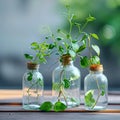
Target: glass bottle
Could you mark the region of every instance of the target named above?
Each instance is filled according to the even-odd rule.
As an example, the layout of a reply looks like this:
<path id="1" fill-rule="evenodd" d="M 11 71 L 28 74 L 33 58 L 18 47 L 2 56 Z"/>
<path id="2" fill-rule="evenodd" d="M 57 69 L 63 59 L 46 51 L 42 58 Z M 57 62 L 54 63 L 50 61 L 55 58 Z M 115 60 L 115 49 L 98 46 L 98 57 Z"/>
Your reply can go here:
<path id="1" fill-rule="evenodd" d="M 55 69 L 53 72 L 52 79 L 52 93 L 53 103 L 58 102 L 56 101 L 60 101 L 66 105 L 67 105 L 68 108 L 74 107 L 80 105 L 80 73 L 79 69 L 75 67 L 71 58 L 70 55 L 65 54 L 65 55 L 62 56 L 60 60 L 60 65 L 56 68 Z"/>
<path id="2" fill-rule="evenodd" d="M 23 108 L 26 109 L 38 109 L 40 106 L 43 96 L 43 77 L 41 73 L 40 73 L 38 69 L 39 69 L 39 65 L 34 63 L 27 63 L 27 72 L 24 74 L 23 79 L 23 84 L 22 82 L 23 86 Z"/>
<path id="3" fill-rule="evenodd" d="M 101 110 L 106 109 L 108 102 L 108 82 L 106 77 L 103 73 L 103 65 L 91 65 L 90 68 L 90 72 L 85 78 L 84 83 L 84 87 L 85 97 L 84 95 L 85 109 L 88 110 Z"/>

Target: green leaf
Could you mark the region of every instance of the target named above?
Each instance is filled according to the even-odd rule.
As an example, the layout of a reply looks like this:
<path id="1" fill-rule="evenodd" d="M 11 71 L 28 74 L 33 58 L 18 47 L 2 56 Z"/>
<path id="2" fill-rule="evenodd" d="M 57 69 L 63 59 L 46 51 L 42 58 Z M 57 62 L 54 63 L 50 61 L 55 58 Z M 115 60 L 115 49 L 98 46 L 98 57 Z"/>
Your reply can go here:
<path id="1" fill-rule="evenodd" d="M 27 80 L 30 81 L 32 80 L 33 75 L 30 71 L 28 74 Z"/>
<path id="2" fill-rule="evenodd" d="M 68 79 L 64 79 L 63 82 L 64 88 L 66 88 L 66 89 L 70 87 L 70 81 Z"/>
<path id="3" fill-rule="evenodd" d="M 92 56 L 90 59 L 90 64 L 100 64 L 100 58 L 97 56 Z"/>
<path id="4" fill-rule="evenodd" d="M 81 41 L 86 40 L 87 36 L 88 35 L 84 34 L 81 40 Z"/>
<path id="5" fill-rule="evenodd" d="M 37 42 L 33 42 L 32 41 L 31 46 L 38 46 L 38 43 Z"/>
<path id="6" fill-rule="evenodd" d="M 59 112 L 59 111 L 63 111 L 68 107 L 66 105 L 59 101 L 55 103 L 54 107 L 54 111 Z"/>
<path id="7" fill-rule="evenodd" d="M 40 55 L 42 56 L 39 56 L 39 63 L 45 63 L 43 64 L 47 63 L 47 61 L 44 56 Z"/>
<path id="8" fill-rule="evenodd" d="M 85 49 L 86 47 L 86 45 L 82 45 L 82 47 L 81 45 L 77 51 L 77 53 L 79 53 Z"/>
<path id="9" fill-rule="evenodd" d="M 36 42 L 32 42 L 31 45 L 32 47 L 31 48 L 35 50 L 38 50 L 39 48 L 39 44 Z"/>
<path id="10" fill-rule="evenodd" d="M 90 64 L 90 62 L 87 56 L 82 57 L 80 59 L 80 63 L 81 67 L 85 68 L 89 66 Z"/>
<path id="11" fill-rule="evenodd" d="M 43 86 L 43 79 L 42 81 L 39 77 L 38 82 L 40 86 Z"/>
<path id="12" fill-rule="evenodd" d="M 76 54 L 73 50 L 69 50 L 69 53 L 72 58 L 73 58 L 77 55 Z"/>
<path id="13" fill-rule="evenodd" d="M 47 112 L 51 110 L 52 110 L 53 104 L 51 102 L 47 101 L 47 102 L 42 103 L 39 109 L 42 111 L 46 111 Z"/>
<path id="14" fill-rule="evenodd" d="M 55 38 L 59 41 L 63 39 L 64 38 L 59 37 Z"/>
<path id="15" fill-rule="evenodd" d="M 52 49 L 56 46 L 54 44 L 49 44 L 49 49 Z"/>
<path id="16" fill-rule="evenodd" d="M 49 37 L 45 37 L 45 39 L 49 39 Z"/>
<path id="17" fill-rule="evenodd" d="M 62 54 L 64 52 L 64 48 L 61 46 L 59 46 L 59 50 Z"/>
<path id="18" fill-rule="evenodd" d="M 93 106 L 94 102 L 95 104 L 95 99 L 93 98 L 94 90 L 90 90 L 86 92 L 85 95 L 85 104 L 89 107 Z"/>
<path id="19" fill-rule="evenodd" d="M 72 97 L 71 99 L 70 97 L 71 102 L 75 102 L 76 104 L 77 100 L 76 99 Z"/>
<path id="20" fill-rule="evenodd" d="M 94 39 L 98 40 L 99 38 L 97 34 L 93 33 L 91 34 L 90 34 Z"/>
<path id="21" fill-rule="evenodd" d="M 104 96 L 105 95 L 105 91 L 103 90 L 102 89 L 101 96 Z"/>
<path id="22" fill-rule="evenodd" d="M 72 47 L 75 52 L 78 51 L 79 47 L 80 46 L 76 43 L 72 43 Z"/>
<path id="23" fill-rule="evenodd" d="M 68 40 L 70 38 L 70 34 L 67 34 L 66 37 Z"/>
<path id="24" fill-rule="evenodd" d="M 39 57 L 42 55 L 39 53 L 37 53 L 36 56 Z"/>
<path id="25" fill-rule="evenodd" d="M 28 54 L 24 54 L 25 58 L 29 60 L 32 60 L 33 58 L 33 56 Z"/>
<path id="26" fill-rule="evenodd" d="M 95 45 L 92 45 L 92 49 L 96 52 L 99 57 L 100 54 L 100 50 L 99 46 Z"/>
<path id="27" fill-rule="evenodd" d="M 61 30 L 62 29 L 57 29 L 58 34 Z"/>
<path id="28" fill-rule="evenodd" d="M 87 23 L 88 22 L 92 22 L 92 21 L 96 20 L 96 18 L 90 15 L 88 15 L 90 16 L 86 18 Z"/>
<path id="29" fill-rule="evenodd" d="M 72 40 L 72 43 L 77 43 L 79 41 L 76 40 Z"/>

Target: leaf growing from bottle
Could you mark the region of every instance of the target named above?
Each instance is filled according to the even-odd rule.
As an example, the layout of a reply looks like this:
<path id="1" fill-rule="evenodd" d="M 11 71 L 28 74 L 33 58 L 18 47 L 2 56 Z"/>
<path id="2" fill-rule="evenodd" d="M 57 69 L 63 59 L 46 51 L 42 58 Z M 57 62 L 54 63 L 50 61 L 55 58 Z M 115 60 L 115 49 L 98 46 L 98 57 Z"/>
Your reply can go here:
<path id="1" fill-rule="evenodd" d="M 33 75 L 30 71 L 28 74 L 27 80 L 30 81 L 32 80 Z"/>
<path id="2" fill-rule="evenodd" d="M 94 90 L 88 90 L 90 91 L 86 92 L 85 97 L 85 102 L 86 106 L 91 107 L 95 102 L 95 100 L 93 96 L 94 94 Z"/>
<path id="3" fill-rule="evenodd" d="M 70 81 L 68 79 L 64 79 L 63 82 L 64 88 L 66 88 L 66 89 L 70 87 Z"/>
<path id="4" fill-rule="evenodd" d="M 105 91 L 103 90 L 102 89 L 101 96 L 104 96 L 105 95 Z"/>

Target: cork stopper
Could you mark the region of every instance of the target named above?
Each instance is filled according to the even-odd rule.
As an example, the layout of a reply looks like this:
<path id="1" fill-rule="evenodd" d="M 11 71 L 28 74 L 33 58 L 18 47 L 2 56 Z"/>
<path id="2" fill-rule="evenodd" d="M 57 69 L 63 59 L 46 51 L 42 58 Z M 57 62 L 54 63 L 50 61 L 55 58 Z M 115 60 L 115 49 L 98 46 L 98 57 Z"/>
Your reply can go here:
<path id="1" fill-rule="evenodd" d="M 69 65 L 72 59 L 70 55 L 66 54 L 62 55 L 60 60 L 63 66 Z"/>
<path id="2" fill-rule="evenodd" d="M 101 71 L 102 73 L 103 69 L 103 65 L 99 64 L 94 64 L 90 66 L 90 70 L 93 71 Z"/>
<path id="3" fill-rule="evenodd" d="M 27 68 L 30 70 L 34 70 L 39 68 L 39 64 L 34 63 L 30 62 L 27 63 Z"/>

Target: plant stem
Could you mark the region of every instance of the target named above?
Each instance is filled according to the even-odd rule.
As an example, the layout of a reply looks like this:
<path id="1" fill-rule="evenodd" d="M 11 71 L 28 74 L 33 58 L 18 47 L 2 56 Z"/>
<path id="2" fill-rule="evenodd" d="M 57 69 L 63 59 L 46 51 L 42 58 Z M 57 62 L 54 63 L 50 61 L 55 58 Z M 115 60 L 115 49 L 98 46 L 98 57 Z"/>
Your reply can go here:
<path id="1" fill-rule="evenodd" d="M 93 106 L 92 105 L 92 109 L 95 107 L 98 101 L 100 96 L 101 96 L 101 94 L 99 84 L 97 79 L 96 82 L 98 90 L 98 95 L 96 100 Z"/>
<path id="2" fill-rule="evenodd" d="M 63 95 L 66 105 L 68 105 L 67 100 L 64 94 L 63 89 L 63 85 L 61 85 L 60 90 L 58 96 L 58 101 L 60 101 L 60 99 L 61 93 Z M 60 81 L 62 84 L 62 78 L 64 70 L 65 69 L 63 69 L 60 74 Z"/>
<path id="3" fill-rule="evenodd" d="M 70 19 L 69 21 L 70 27 L 69 34 L 71 34 L 72 30 L 72 23 Z"/>
<path id="4" fill-rule="evenodd" d="M 87 20 L 81 29 L 81 33 L 82 32 L 88 23 Z"/>
<path id="5" fill-rule="evenodd" d="M 60 89 L 58 96 L 58 101 L 60 101 L 60 97 L 62 92 L 62 86 L 61 84 Z M 62 75 L 64 71 L 64 69 L 63 69 L 60 74 L 60 83 L 62 83 Z"/>
<path id="6" fill-rule="evenodd" d="M 88 38 L 88 42 L 89 54 L 90 59 L 92 55 L 91 50 L 91 43 L 90 38 Z"/>
<path id="7" fill-rule="evenodd" d="M 68 106 L 67 100 L 63 91 L 62 89 L 62 92 L 61 92 L 64 98 L 66 105 Z"/>
<path id="8" fill-rule="evenodd" d="M 57 40 L 56 42 L 54 35 L 51 36 L 53 43 L 55 43 L 55 45 L 58 52 L 59 50 L 59 46 L 57 45 L 59 45 Z"/>
<path id="9" fill-rule="evenodd" d="M 29 103 L 29 98 L 31 94 L 30 94 L 30 91 L 34 85 L 37 85 L 39 81 L 37 81 L 28 88 L 27 93 L 28 93 L 28 103 Z M 39 95 L 38 92 L 37 92 L 37 100 L 38 100 Z M 37 91 L 39 91 L 37 90 Z"/>

